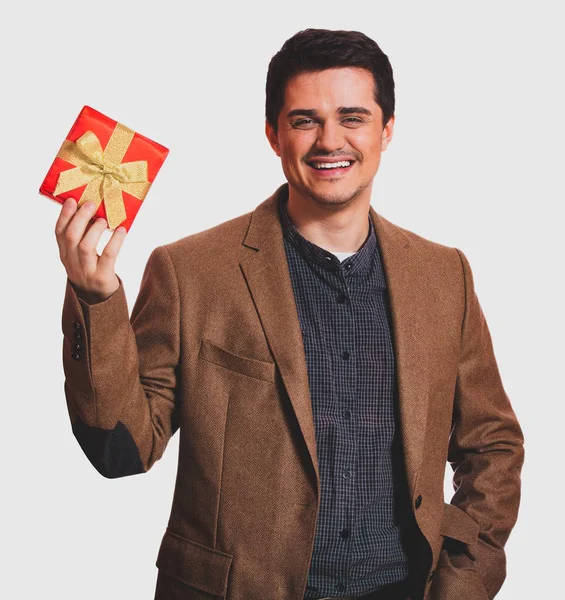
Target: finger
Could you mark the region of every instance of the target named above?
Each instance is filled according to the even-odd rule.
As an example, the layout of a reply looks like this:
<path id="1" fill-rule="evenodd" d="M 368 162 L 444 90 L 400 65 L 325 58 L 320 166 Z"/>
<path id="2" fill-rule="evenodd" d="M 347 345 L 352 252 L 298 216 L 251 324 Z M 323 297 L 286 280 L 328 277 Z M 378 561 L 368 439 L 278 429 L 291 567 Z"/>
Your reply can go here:
<path id="1" fill-rule="evenodd" d="M 67 225 L 63 235 L 65 239 L 67 250 L 71 251 L 75 250 L 83 238 L 87 226 L 97 209 L 96 205 L 91 201 L 83 203 L 78 209 L 75 214 Z"/>
<path id="2" fill-rule="evenodd" d="M 90 230 L 92 226 L 96 223 L 98 219 L 94 219 L 96 220 L 90 220 L 87 224 L 85 230 L 85 234 Z"/>
<path id="3" fill-rule="evenodd" d="M 88 224 L 86 232 L 78 246 L 78 257 L 83 273 L 94 273 L 98 267 L 98 262 L 99 258 L 96 252 L 96 250 L 102 234 L 106 228 L 106 220 L 103 218 L 98 218 L 93 222 Z"/>
<path id="4" fill-rule="evenodd" d="M 127 231 L 125 227 L 121 226 L 115 229 L 110 239 L 104 248 L 98 262 L 100 270 L 101 269 L 108 272 L 110 271 L 115 272 L 115 263 L 120 250 L 127 235 Z"/>
<path id="5" fill-rule="evenodd" d="M 62 250 L 62 248 L 65 243 L 63 236 L 64 233 L 68 224 L 77 210 L 77 202 L 72 198 L 67 198 L 63 203 L 60 213 L 55 225 L 55 233 L 59 249 Z"/>

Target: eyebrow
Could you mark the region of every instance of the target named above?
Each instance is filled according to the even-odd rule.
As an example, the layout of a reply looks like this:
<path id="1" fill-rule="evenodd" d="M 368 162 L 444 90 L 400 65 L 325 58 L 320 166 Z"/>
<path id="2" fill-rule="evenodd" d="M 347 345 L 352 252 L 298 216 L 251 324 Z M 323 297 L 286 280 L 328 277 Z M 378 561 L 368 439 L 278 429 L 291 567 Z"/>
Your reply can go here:
<path id="1" fill-rule="evenodd" d="M 351 114 L 358 113 L 370 116 L 372 116 L 372 114 L 370 110 L 364 107 L 358 106 L 354 106 L 350 107 L 341 107 L 338 109 L 338 113 L 343 115 L 344 114 Z"/>
<path id="2" fill-rule="evenodd" d="M 352 114 L 362 114 L 372 116 L 372 114 L 370 110 L 364 107 L 358 106 L 352 106 L 350 107 L 338 107 L 337 113 L 341 115 Z M 315 109 L 299 109 L 301 108 L 292 110 L 287 114 L 287 118 L 289 118 L 300 115 L 302 116 L 313 117 L 317 116 L 320 113 Z"/>

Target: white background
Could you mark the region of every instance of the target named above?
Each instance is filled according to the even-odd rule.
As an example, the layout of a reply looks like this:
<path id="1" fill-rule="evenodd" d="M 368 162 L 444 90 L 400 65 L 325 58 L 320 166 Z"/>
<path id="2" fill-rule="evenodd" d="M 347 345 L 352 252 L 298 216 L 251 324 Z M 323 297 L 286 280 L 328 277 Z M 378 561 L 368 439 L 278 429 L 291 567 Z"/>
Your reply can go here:
<path id="1" fill-rule="evenodd" d="M 152 599 L 157 572 L 154 562 L 171 508 L 179 435 L 172 439 L 163 457 L 147 475 L 105 480 L 91 466 L 72 435 L 63 390 L 61 312 L 66 274 L 59 260 L 54 228 L 61 206 L 37 193 L 40 183 L 79 111 L 85 103 L 170 148 L 170 153 L 124 243 L 117 264 L 132 309 L 148 254 L 155 248 L 252 210 L 284 181 L 282 170 L 264 135 L 264 88 L 268 62 L 289 36 L 306 27 L 361 30 L 377 41 L 392 63 L 396 85 L 396 122 L 394 139 L 384 155 L 373 189 L 372 206 L 386 218 L 429 239 L 462 249 L 470 260 L 480 301 L 488 321 L 502 378 L 527 438 L 521 513 L 507 545 L 508 577 L 498 599 L 558 597 L 562 591 L 563 413 L 563 201 L 564 117 L 563 66 L 565 50 L 559 2 L 347 2 L 221 3 L 123 2 L 21 2 L 3 10 L 0 41 L 2 56 L 2 211 L 5 221 L 2 243 L 3 488 L 1 517 L 2 571 L 0 595 L 8 599 Z M 446 500 L 452 495 L 447 474 Z"/>

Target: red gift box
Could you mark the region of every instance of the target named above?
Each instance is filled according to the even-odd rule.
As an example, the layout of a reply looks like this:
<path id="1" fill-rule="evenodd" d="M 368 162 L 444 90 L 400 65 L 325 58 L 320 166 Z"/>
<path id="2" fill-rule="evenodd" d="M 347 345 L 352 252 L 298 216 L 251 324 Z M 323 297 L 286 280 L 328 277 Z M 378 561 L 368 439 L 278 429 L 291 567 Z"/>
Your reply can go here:
<path id="1" fill-rule="evenodd" d="M 136 216 L 150 187 L 169 152 L 167 148 L 132 130 L 88 106 L 84 106 L 61 147 L 39 190 L 41 194 L 63 204 L 66 198 L 73 197 L 80 207 L 86 201 L 93 201 L 98 207 L 91 220 L 103 217 L 111 230 L 121 225 L 128 230 Z"/>

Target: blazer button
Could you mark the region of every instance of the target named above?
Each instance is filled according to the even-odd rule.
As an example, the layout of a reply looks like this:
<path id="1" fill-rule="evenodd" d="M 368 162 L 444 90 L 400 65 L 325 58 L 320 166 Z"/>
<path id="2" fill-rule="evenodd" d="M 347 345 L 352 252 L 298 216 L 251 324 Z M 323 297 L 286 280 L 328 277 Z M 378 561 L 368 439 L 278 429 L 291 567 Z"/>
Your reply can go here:
<path id="1" fill-rule="evenodd" d="M 79 332 L 78 330 L 74 332 L 74 335 L 75 339 L 82 339 L 82 335 L 80 331 Z"/>
<path id="2" fill-rule="evenodd" d="M 415 508 L 417 509 L 421 506 L 422 502 L 422 496 L 420 495 L 419 494 L 415 501 Z"/>
<path id="3" fill-rule="evenodd" d="M 431 582 L 434 577 L 435 573 L 435 570 L 432 570 L 429 575 L 428 581 Z"/>
<path id="4" fill-rule="evenodd" d="M 81 350 L 82 348 L 82 346 L 78 343 L 76 343 L 72 346 L 74 351 L 77 352 Z"/>
<path id="5" fill-rule="evenodd" d="M 73 359 L 78 360 L 82 359 L 81 358 L 81 355 L 78 353 L 73 353 L 72 355 Z"/>
<path id="6" fill-rule="evenodd" d="M 77 321 L 74 321 L 73 324 L 74 328 L 77 330 L 81 329 L 81 323 Z"/>

